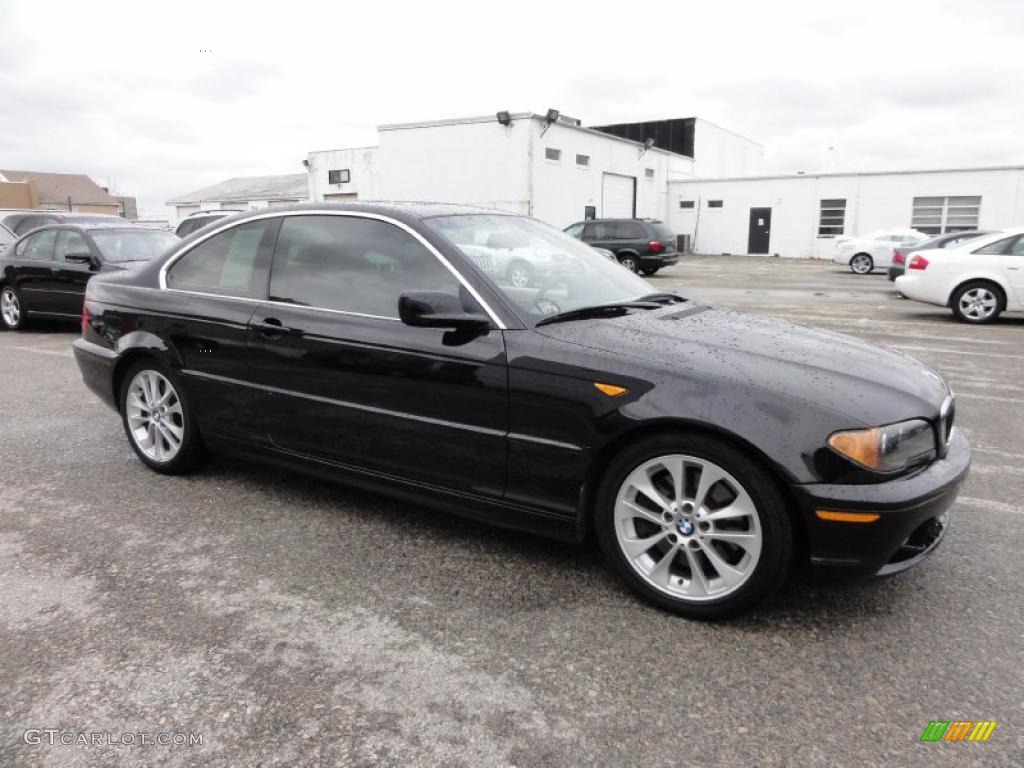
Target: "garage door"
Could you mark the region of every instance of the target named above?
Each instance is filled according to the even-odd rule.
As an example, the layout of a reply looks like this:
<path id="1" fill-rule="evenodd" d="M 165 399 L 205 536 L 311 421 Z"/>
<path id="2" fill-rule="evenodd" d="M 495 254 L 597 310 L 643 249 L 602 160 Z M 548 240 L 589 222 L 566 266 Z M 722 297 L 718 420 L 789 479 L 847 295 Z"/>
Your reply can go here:
<path id="1" fill-rule="evenodd" d="M 635 216 L 635 177 L 604 173 L 602 183 L 602 218 L 630 218 Z"/>

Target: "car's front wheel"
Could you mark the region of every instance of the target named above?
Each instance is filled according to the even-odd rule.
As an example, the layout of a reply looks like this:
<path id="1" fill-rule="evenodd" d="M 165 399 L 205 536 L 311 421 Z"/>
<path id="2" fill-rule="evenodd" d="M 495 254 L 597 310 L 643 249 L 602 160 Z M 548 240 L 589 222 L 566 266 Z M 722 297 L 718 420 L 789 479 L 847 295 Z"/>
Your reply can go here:
<path id="1" fill-rule="evenodd" d="M 15 288 L 11 286 L 4 286 L 0 292 L 0 319 L 7 330 L 17 330 L 23 327 L 25 318 L 21 303 L 19 294 Z"/>
<path id="2" fill-rule="evenodd" d="M 791 565 L 793 542 L 792 525 L 782 497 L 771 477 L 755 462 L 727 442 L 701 434 L 672 433 L 634 443 L 613 460 L 598 491 L 595 522 L 598 537 L 607 560 L 637 593 L 665 609 L 693 618 L 716 619 L 737 615 L 767 600 L 783 584 Z"/>
<path id="3" fill-rule="evenodd" d="M 125 375 L 120 396 L 120 408 L 125 431 L 135 452 L 148 467 L 165 474 L 183 474 L 195 468 L 205 455 L 195 416 L 178 377 L 156 360 L 146 359 L 134 364 Z"/>
<path id="4" fill-rule="evenodd" d="M 874 266 L 872 257 L 867 254 L 861 253 L 855 255 L 850 262 L 850 267 L 853 272 L 860 275 L 867 274 L 871 272 Z"/>
<path id="5" fill-rule="evenodd" d="M 954 316 L 963 323 L 982 324 L 992 322 L 998 317 L 1005 307 L 1005 299 L 999 287 L 986 281 L 974 281 L 959 287 L 954 293 L 951 300 L 951 306 Z"/>

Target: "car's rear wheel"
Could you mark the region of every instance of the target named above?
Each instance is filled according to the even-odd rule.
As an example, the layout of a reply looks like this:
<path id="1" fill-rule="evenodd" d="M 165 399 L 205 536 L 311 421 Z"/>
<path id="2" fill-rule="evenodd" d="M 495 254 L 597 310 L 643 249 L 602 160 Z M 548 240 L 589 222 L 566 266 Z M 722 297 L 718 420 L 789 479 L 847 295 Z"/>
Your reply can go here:
<path id="1" fill-rule="evenodd" d="M 985 281 L 974 281 L 959 287 L 954 293 L 951 300 L 951 306 L 954 316 L 963 323 L 982 324 L 994 321 L 1005 308 L 1005 298 L 1000 288 L 993 283 Z"/>
<path id="2" fill-rule="evenodd" d="M 126 374 L 120 395 L 120 406 L 125 431 L 135 452 L 148 467 L 165 474 L 182 474 L 195 468 L 205 455 L 194 413 L 177 376 L 155 360 L 147 359 L 134 364 Z"/>
<path id="3" fill-rule="evenodd" d="M 639 263 L 636 256 L 630 254 L 626 254 L 618 257 L 619 263 L 631 272 L 636 273 L 639 271 Z"/>
<path id="4" fill-rule="evenodd" d="M 0 292 L 0 320 L 2 320 L 3 326 L 9 330 L 17 330 L 23 327 L 25 318 L 21 303 L 19 294 L 15 288 L 11 286 L 4 286 Z"/>
<path id="5" fill-rule="evenodd" d="M 522 261 L 514 261 L 509 267 L 507 271 L 507 278 L 513 287 L 527 287 L 531 285 L 533 281 L 533 269 L 529 263 Z"/>
<path id="6" fill-rule="evenodd" d="M 850 262 L 850 267 L 853 272 L 861 275 L 870 273 L 874 266 L 872 257 L 864 253 L 854 255 Z"/>
<path id="7" fill-rule="evenodd" d="M 644 268 L 641 270 L 643 275 L 648 276 L 652 276 L 658 272 L 659 268 L 656 267 L 652 268 Z"/>
<path id="8" fill-rule="evenodd" d="M 731 617 L 765 601 L 781 586 L 790 568 L 793 544 L 792 525 L 783 499 L 773 479 L 756 463 L 724 440 L 683 432 L 663 435 L 633 444 L 612 461 L 598 492 L 595 522 L 598 537 L 606 558 L 634 591 L 661 607 L 692 618 L 713 619 Z"/>

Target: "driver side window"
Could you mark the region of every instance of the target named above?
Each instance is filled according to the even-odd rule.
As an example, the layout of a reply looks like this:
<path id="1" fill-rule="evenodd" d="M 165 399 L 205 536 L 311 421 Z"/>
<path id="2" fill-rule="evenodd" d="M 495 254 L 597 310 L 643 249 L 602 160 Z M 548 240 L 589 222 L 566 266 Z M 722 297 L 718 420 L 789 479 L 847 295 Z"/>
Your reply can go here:
<path id="1" fill-rule="evenodd" d="M 67 253 L 92 253 L 82 234 L 71 230 L 61 230 L 56 240 L 55 255 L 56 261 L 64 263 Z"/>
<path id="2" fill-rule="evenodd" d="M 270 300 L 376 317 L 398 318 L 398 297 L 406 291 L 439 291 L 461 298 L 460 285 L 456 277 L 414 236 L 397 226 L 381 220 L 351 216 L 311 215 L 286 217 L 282 224 L 271 271 Z"/>

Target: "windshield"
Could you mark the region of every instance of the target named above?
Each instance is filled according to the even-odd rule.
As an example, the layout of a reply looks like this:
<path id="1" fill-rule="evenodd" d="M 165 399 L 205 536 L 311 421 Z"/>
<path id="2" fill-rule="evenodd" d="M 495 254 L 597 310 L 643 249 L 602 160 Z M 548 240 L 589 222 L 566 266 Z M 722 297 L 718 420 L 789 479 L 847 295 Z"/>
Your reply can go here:
<path id="1" fill-rule="evenodd" d="M 169 247 L 179 241 L 178 237 L 170 233 L 154 230 L 92 230 L 90 234 L 105 261 L 116 263 L 135 261 L 148 261 L 161 254 Z"/>
<path id="2" fill-rule="evenodd" d="M 651 287 L 643 280 L 589 246 L 558 230 L 531 219 L 518 216 L 473 214 L 426 219 L 428 225 L 445 236 L 485 273 L 501 293 L 525 313 L 537 320 L 547 316 L 585 307 L 635 300 L 652 292 Z"/>

